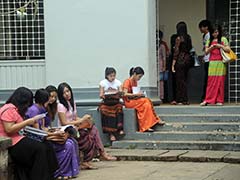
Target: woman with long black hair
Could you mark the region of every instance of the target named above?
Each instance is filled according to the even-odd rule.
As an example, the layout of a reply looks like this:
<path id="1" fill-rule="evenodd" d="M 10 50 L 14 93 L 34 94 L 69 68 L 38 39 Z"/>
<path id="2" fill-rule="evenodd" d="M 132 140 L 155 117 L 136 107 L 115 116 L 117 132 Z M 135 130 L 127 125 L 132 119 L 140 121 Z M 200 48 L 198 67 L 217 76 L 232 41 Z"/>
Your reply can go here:
<path id="1" fill-rule="evenodd" d="M 52 180 L 54 175 L 55 170 L 58 168 L 57 160 L 53 149 L 51 145 L 47 143 L 40 142 L 21 135 L 21 131 L 25 126 L 29 126 L 35 124 L 38 120 L 44 118 L 41 114 L 28 119 L 24 120 L 24 117 L 27 110 L 33 103 L 33 95 L 29 88 L 21 87 L 16 89 L 12 95 L 0 109 L 0 136 L 8 137 L 12 139 L 12 145 L 9 149 L 9 153 L 12 158 L 16 168 L 15 171 L 15 178 L 19 180 Z"/>
<path id="2" fill-rule="evenodd" d="M 176 81 L 176 100 L 178 104 L 188 105 L 189 103 L 188 99 L 187 86 L 187 78 L 189 69 L 191 65 L 190 51 L 192 48 L 192 43 L 191 38 L 187 31 L 187 26 L 185 22 L 179 22 L 177 25 L 177 37 L 176 37 L 174 50 L 172 66 L 172 72 L 175 73 Z"/>
<path id="3" fill-rule="evenodd" d="M 108 160 L 116 160 L 116 157 L 111 156 L 105 152 L 98 130 L 92 121 L 92 117 L 91 116 L 87 114 L 80 118 L 77 114 L 76 104 L 74 100 L 72 89 L 69 84 L 68 84 L 64 82 L 64 83 L 59 84 L 58 89 L 58 97 L 59 101 L 57 110 L 58 112 L 59 124 L 63 126 L 66 125 L 73 125 L 78 129 L 80 136 L 77 140 L 78 141 L 79 149 L 82 152 L 83 156 L 83 162 L 81 162 L 81 168 L 86 169 L 94 169 L 97 167 L 95 167 L 90 163 L 93 158 L 97 155 L 100 155 L 103 159 Z"/>
<path id="4" fill-rule="evenodd" d="M 155 112 L 152 102 L 149 98 L 145 97 L 144 93 L 142 92 L 138 86 L 138 81 L 143 77 L 144 73 L 144 72 L 143 68 L 138 66 L 139 67 L 131 68 L 129 73 L 130 77 L 124 81 L 123 86 L 124 98 L 123 96 L 125 107 L 129 108 L 133 108 L 136 109 L 137 113 L 137 118 L 138 122 L 139 132 L 144 132 L 149 131 L 147 132 L 152 132 L 154 131 L 153 126 L 158 124 L 159 125 L 163 125 L 166 123 L 160 119 Z"/>
<path id="5" fill-rule="evenodd" d="M 222 61 L 222 56 L 220 50 L 221 49 L 222 49 L 226 52 L 230 52 L 230 48 L 228 42 L 228 41 L 225 36 L 224 38 L 222 35 L 222 29 L 220 25 L 216 24 L 215 24 L 210 31 L 210 39 L 206 44 L 206 48 L 205 50 L 206 54 L 210 54 L 209 61 L 208 81 L 207 84 L 206 96 L 204 100 L 204 101 L 199 105 L 204 106 L 208 104 L 215 104 L 221 106 L 223 105 L 224 101 L 224 85 L 226 73 L 226 66 Z"/>

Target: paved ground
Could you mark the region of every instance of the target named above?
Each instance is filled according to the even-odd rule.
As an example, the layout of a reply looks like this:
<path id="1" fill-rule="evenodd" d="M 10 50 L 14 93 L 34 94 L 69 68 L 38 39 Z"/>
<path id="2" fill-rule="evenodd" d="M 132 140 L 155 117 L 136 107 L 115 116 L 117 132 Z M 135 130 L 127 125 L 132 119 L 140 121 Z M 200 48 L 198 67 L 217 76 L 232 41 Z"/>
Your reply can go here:
<path id="1" fill-rule="evenodd" d="M 240 152 L 224 151 L 201 151 L 163 150 L 120 149 L 114 149 L 106 148 L 107 152 L 115 156 L 122 161 L 110 162 L 103 161 L 93 163 L 100 169 L 96 170 L 82 170 L 77 180 L 85 179 L 92 180 L 162 180 L 240 180 Z"/>
<path id="2" fill-rule="evenodd" d="M 124 161 L 108 162 L 103 162 L 93 163 L 100 168 L 97 170 L 82 170 L 79 176 L 76 180 L 80 180 L 84 179 L 91 180 L 240 180 L 240 164 L 218 163 L 204 163 L 182 162 L 175 162 L 137 161 Z"/>

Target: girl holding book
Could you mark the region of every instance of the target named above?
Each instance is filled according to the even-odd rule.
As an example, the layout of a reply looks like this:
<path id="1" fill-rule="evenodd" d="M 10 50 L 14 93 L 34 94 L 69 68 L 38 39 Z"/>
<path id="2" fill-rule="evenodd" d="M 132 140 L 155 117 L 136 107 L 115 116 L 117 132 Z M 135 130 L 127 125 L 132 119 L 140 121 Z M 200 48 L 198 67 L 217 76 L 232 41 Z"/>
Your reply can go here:
<path id="1" fill-rule="evenodd" d="M 156 114 L 152 103 L 150 99 L 146 97 L 144 97 L 144 93 L 140 92 L 142 91 L 137 92 L 133 92 L 137 89 L 139 89 L 138 86 L 138 82 L 142 77 L 144 74 L 144 70 L 140 67 L 130 68 L 130 77 L 124 81 L 123 85 L 124 99 L 124 103 L 127 108 L 135 108 L 137 112 L 139 131 L 142 132 L 148 131 L 150 132 L 154 131 L 152 127 L 157 124 L 164 125 L 165 123 L 166 122 L 160 120 L 160 119 Z"/>
<path id="2" fill-rule="evenodd" d="M 78 153 L 78 146 L 77 141 L 69 136 L 63 131 L 57 130 L 58 131 L 57 133 L 64 137 L 65 135 L 65 141 L 60 143 L 58 142 L 52 142 L 53 149 L 55 150 L 56 156 L 58 161 L 59 167 L 54 173 L 54 177 L 58 179 L 69 179 L 73 177 L 76 177 L 79 173 L 79 165 L 80 163 Z M 46 109 L 48 109 L 51 104 L 55 103 L 56 99 L 56 97 L 51 99 L 50 95 L 52 94 L 47 91 L 48 90 L 42 89 L 38 89 L 35 94 L 35 104 L 32 105 L 28 110 L 26 114 L 26 117 L 30 118 L 34 116 L 39 114 L 46 113 Z M 34 126 L 35 128 L 42 129 L 49 132 L 49 121 L 44 121 L 49 118 L 49 116 L 47 112 L 47 116 L 43 119 L 39 120 Z M 50 100 L 55 99 L 55 102 Z M 49 110 L 48 112 L 52 114 Z M 52 88 L 53 90 L 54 92 L 54 88 Z"/>
<path id="3" fill-rule="evenodd" d="M 58 89 L 58 97 L 59 101 L 57 109 L 59 121 L 59 124 L 63 125 L 73 125 L 77 128 L 80 135 L 77 140 L 78 141 L 79 149 L 83 155 L 83 161 L 81 164 L 81 169 L 97 169 L 90 162 L 96 155 L 100 155 L 103 159 L 108 160 L 116 160 L 116 157 L 111 156 L 105 152 L 98 130 L 92 121 L 92 117 L 91 116 L 87 114 L 80 118 L 77 114 L 76 104 L 73 96 L 72 89 L 66 82 L 59 84 Z"/>
<path id="4" fill-rule="evenodd" d="M 30 89 L 24 87 L 20 87 L 14 91 L 14 92 L 4 105 L 0 109 L 0 136 L 8 137 L 12 139 L 12 146 L 7 149 L 14 163 L 15 167 L 14 175 L 16 179 L 33 180 L 49 180 L 54 178 L 54 172 L 58 167 L 57 160 L 54 151 L 52 147 L 49 143 L 45 142 L 39 142 L 35 140 L 29 138 L 22 135 L 21 130 L 23 128 L 34 124 L 40 119 L 44 117 L 41 115 L 37 115 L 24 120 L 25 114 L 28 108 L 32 105 L 33 101 L 33 95 Z"/>
<path id="5" fill-rule="evenodd" d="M 99 106 L 99 110 L 101 114 L 102 128 L 104 133 L 108 133 L 111 141 L 116 141 L 116 136 L 123 135 L 124 135 L 123 126 L 123 116 L 122 105 L 120 101 L 120 97 L 122 90 L 120 81 L 116 79 L 116 70 L 112 67 L 107 67 L 105 70 L 105 79 L 100 82 L 99 87 L 100 93 L 100 97 L 102 101 Z"/>

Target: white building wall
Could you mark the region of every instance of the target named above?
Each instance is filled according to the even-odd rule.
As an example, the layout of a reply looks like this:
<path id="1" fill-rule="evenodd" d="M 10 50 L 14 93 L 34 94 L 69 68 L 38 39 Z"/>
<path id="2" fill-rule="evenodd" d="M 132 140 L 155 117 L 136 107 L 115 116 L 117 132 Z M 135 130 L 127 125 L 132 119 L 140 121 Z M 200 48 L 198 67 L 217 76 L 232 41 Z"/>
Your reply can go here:
<path id="1" fill-rule="evenodd" d="M 45 2 L 45 25 L 46 47 L 46 83 L 56 85 L 63 81 L 68 82 L 71 86 L 76 88 L 93 87 L 97 87 L 100 80 L 104 78 L 104 71 L 106 66 L 112 66 L 116 68 L 118 78 L 122 81 L 127 78 L 131 67 L 139 65 L 143 67 L 145 71 L 145 75 L 141 82 L 141 86 L 156 86 L 156 79 L 155 64 L 156 60 L 155 51 L 155 0 L 90 0 L 49 0 Z"/>

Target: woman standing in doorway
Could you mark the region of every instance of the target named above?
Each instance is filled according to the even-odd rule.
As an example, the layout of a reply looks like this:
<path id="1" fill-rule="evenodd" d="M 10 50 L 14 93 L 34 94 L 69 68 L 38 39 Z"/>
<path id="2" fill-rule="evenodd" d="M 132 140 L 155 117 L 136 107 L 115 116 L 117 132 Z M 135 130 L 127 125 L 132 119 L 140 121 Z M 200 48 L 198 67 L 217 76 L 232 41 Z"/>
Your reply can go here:
<path id="1" fill-rule="evenodd" d="M 208 104 L 215 104 L 221 106 L 223 105 L 224 101 L 224 85 L 226 73 L 226 65 L 222 62 L 222 58 L 220 50 L 222 48 L 225 52 L 229 52 L 230 48 L 228 42 L 226 38 L 222 36 L 222 30 L 221 26 L 217 24 L 213 26 L 211 31 L 210 32 L 210 39 L 206 44 L 206 54 L 210 53 L 209 62 L 209 67 L 208 78 L 206 96 L 204 101 L 199 105 L 204 106 Z"/>
<path id="2" fill-rule="evenodd" d="M 175 73 L 176 79 L 176 100 L 178 104 L 188 105 L 189 104 L 188 100 L 187 85 L 187 78 L 189 69 L 191 65 L 190 52 L 192 48 L 192 44 L 190 35 L 188 35 L 187 30 L 187 26 L 185 22 L 179 22 L 177 26 L 177 35 L 174 50 L 173 60 L 172 67 L 172 72 Z"/>
<path id="3" fill-rule="evenodd" d="M 160 98 L 162 101 L 162 103 L 165 99 L 163 98 L 165 97 L 164 90 L 164 82 L 167 81 L 168 75 L 168 71 L 166 71 L 166 67 L 167 51 L 167 47 L 166 49 L 167 44 L 162 40 L 163 36 L 163 32 L 159 30 L 159 40 L 158 55 L 158 62 L 159 78 L 160 76 L 159 83 L 159 90 Z"/>

